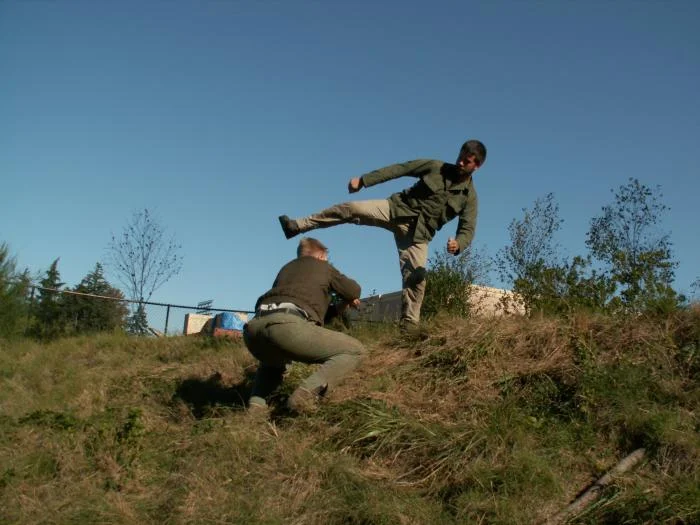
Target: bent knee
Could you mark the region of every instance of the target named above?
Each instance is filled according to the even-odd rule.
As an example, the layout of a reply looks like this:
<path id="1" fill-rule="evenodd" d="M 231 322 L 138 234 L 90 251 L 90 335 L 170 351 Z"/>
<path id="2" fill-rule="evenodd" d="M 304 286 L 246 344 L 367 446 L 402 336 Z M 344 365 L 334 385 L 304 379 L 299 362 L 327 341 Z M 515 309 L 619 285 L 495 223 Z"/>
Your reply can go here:
<path id="1" fill-rule="evenodd" d="M 346 202 L 337 205 L 334 207 L 337 215 L 341 218 L 346 220 L 353 218 L 357 214 L 359 209 L 357 205 L 353 202 Z"/>
<path id="2" fill-rule="evenodd" d="M 357 342 L 353 347 L 353 355 L 355 355 L 359 358 L 363 358 L 367 356 L 368 352 L 367 348 L 361 343 L 358 340 Z"/>

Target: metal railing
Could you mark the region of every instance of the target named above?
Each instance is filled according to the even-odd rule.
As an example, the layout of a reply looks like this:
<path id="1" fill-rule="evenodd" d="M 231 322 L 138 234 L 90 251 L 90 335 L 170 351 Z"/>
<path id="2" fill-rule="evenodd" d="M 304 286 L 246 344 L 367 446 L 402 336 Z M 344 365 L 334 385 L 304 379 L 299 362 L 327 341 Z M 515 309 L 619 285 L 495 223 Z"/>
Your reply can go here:
<path id="1" fill-rule="evenodd" d="M 189 310 L 193 313 L 203 310 L 213 312 L 227 312 L 245 314 L 253 314 L 254 310 L 195 306 L 149 301 L 142 301 L 80 292 L 43 287 L 38 285 L 31 285 L 30 299 L 30 303 L 33 308 L 36 290 L 40 290 L 54 293 L 72 295 L 95 299 L 115 301 L 128 304 L 142 304 L 150 307 L 147 311 L 147 319 L 149 319 L 149 327 L 153 327 L 152 319 L 158 315 L 151 315 L 156 313 L 152 307 L 159 307 L 161 313 L 163 306 L 165 309 L 165 316 L 162 334 L 167 336 L 171 314 L 171 309 L 184 309 Z"/>

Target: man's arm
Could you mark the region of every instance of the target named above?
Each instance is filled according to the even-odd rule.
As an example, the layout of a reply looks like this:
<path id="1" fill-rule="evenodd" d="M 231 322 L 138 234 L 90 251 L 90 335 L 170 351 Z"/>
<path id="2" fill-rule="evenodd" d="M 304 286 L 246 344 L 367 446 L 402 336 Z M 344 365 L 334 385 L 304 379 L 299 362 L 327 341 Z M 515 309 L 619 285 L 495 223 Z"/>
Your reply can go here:
<path id="1" fill-rule="evenodd" d="M 350 303 L 360 298 L 361 290 L 360 284 L 339 272 L 333 265 L 330 266 L 331 272 L 331 279 L 330 283 L 332 290 L 336 292 L 341 298 Z"/>
<path id="2" fill-rule="evenodd" d="M 448 241 L 448 251 L 456 255 L 468 247 L 472 242 L 475 232 L 477 222 L 478 204 L 478 199 L 473 187 L 470 189 L 466 205 L 459 218 L 456 237 L 457 251 L 450 250 L 450 241 Z"/>
<path id="3" fill-rule="evenodd" d="M 363 187 L 369 187 L 384 182 L 404 176 L 422 177 L 434 169 L 434 163 L 437 161 L 420 159 L 403 163 L 395 164 L 368 173 L 357 178 L 353 178 L 348 185 L 349 192 L 353 193 L 360 190 Z"/>

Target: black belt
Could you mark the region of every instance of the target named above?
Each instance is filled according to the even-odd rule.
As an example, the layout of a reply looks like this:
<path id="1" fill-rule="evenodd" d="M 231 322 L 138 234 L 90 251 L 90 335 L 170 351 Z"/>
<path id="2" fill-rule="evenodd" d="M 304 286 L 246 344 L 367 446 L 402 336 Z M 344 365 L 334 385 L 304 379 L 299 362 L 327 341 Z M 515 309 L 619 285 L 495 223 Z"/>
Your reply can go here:
<path id="1" fill-rule="evenodd" d="M 273 314 L 291 314 L 299 317 L 305 320 L 309 320 L 307 316 L 301 311 L 297 309 L 291 308 L 277 308 L 279 309 L 264 310 L 260 310 L 257 314 L 256 312 L 256 317 L 262 317 Z"/>

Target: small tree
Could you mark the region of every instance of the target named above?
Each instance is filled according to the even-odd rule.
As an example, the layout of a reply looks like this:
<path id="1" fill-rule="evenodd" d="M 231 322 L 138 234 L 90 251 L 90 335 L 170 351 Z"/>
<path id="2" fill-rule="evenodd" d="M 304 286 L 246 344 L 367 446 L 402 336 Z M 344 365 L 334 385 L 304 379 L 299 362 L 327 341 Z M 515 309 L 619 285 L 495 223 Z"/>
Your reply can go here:
<path id="1" fill-rule="evenodd" d="M 456 316 L 467 317 L 471 311 L 472 284 L 486 280 L 490 271 L 490 261 L 476 250 L 470 246 L 455 257 L 445 250 L 435 253 L 428 263 L 428 269 L 426 279 L 426 291 L 421 310 L 423 317 L 429 318 L 442 311 Z"/>
<path id="2" fill-rule="evenodd" d="M 66 308 L 73 329 L 78 333 L 87 333 L 103 331 L 110 331 L 124 327 L 126 315 L 128 311 L 123 302 L 106 299 L 93 298 L 73 295 L 69 295 L 65 298 Z M 85 276 L 80 283 L 72 290 L 76 292 L 123 299 L 124 297 L 121 291 L 111 286 L 105 279 L 102 264 L 96 263 L 94 270 Z"/>
<path id="3" fill-rule="evenodd" d="M 558 253 L 559 247 L 554 238 L 563 223 L 559 216 L 559 207 L 551 192 L 543 197 L 537 199 L 532 209 L 523 208 L 523 219 L 513 219 L 508 227 L 511 243 L 499 251 L 496 258 L 497 267 L 502 280 L 509 284 L 522 300 L 527 310 L 540 308 L 542 299 L 557 289 L 555 282 L 563 280 L 562 265 Z"/>
<path id="4" fill-rule="evenodd" d="M 144 303 L 139 303 L 134 310 L 132 315 L 128 318 L 127 325 L 127 329 L 130 334 L 135 335 L 143 336 L 148 334 L 148 326 L 147 317 Z"/>
<path id="5" fill-rule="evenodd" d="M 130 299 L 137 301 L 148 301 L 156 290 L 171 278 L 179 273 L 182 267 L 181 246 L 175 242 L 174 237 L 166 237 L 165 230 L 152 216 L 147 208 L 142 211 L 135 212 L 119 237 L 113 235 L 108 248 L 110 265 L 114 268 L 119 281 L 123 284 Z M 146 313 L 142 303 L 133 310 L 133 316 L 140 316 L 133 319 L 137 325 L 147 324 L 145 317 Z"/>
<path id="6" fill-rule="evenodd" d="M 625 307 L 633 311 L 649 308 L 667 308 L 677 303 L 677 293 L 671 288 L 677 263 L 672 261 L 670 235 L 659 230 L 662 216 L 669 209 L 661 202 L 662 196 L 659 185 L 652 189 L 631 177 L 627 184 L 620 186 L 614 195 L 615 203 L 602 207 L 602 214 L 592 219 L 586 242 L 593 256 L 604 265 L 612 280 L 620 286 L 620 299 Z"/>
<path id="7" fill-rule="evenodd" d="M 553 238 L 560 228 L 563 221 L 559 217 L 559 207 L 551 192 L 545 196 L 537 199 L 531 211 L 523 207 L 523 219 L 513 219 L 508 227 L 511 243 L 499 251 L 496 259 L 499 272 L 502 279 L 513 286 L 519 281 L 528 281 L 533 279 L 531 274 L 534 269 L 544 267 L 555 267 L 558 263 L 558 245 Z"/>
<path id="8" fill-rule="evenodd" d="M 66 318 L 63 301 L 61 295 L 58 291 L 66 283 L 60 282 L 60 273 L 58 269 L 58 264 L 59 260 L 57 257 L 46 272 L 45 276 L 40 282 L 41 289 L 39 290 L 38 299 L 34 314 L 36 324 L 34 328 L 34 335 L 42 339 L 54 339 L 64 334 L 66 326 Z"/>
<path id="9" fill-rule="evenodd" d="M 9 254 L 9 246 L 5 243 L 0 243 L 0 337 L 6 338 L 15 336 L 21 333 L 26 325 L 28 304 L 27 299 L 27 293 L 30 283 L 28 271 L 19 272 L 16 267 L 16 259 Z"/>

